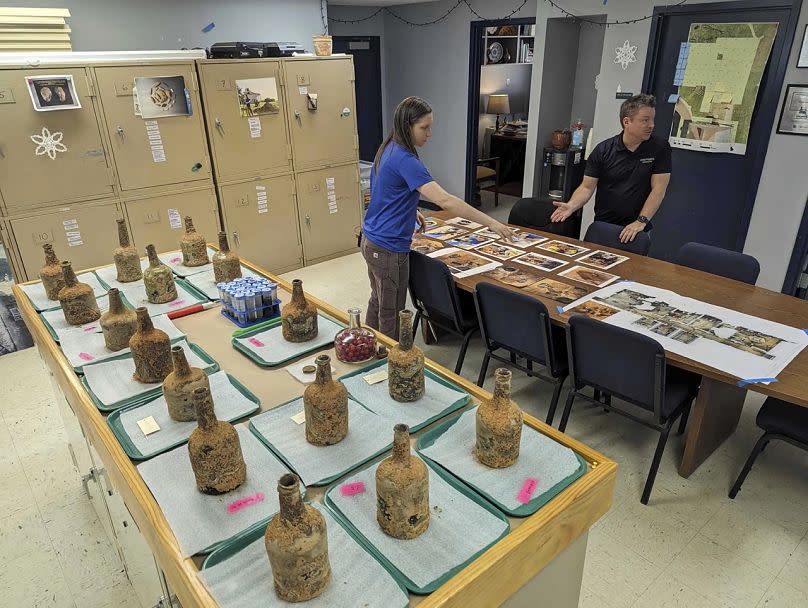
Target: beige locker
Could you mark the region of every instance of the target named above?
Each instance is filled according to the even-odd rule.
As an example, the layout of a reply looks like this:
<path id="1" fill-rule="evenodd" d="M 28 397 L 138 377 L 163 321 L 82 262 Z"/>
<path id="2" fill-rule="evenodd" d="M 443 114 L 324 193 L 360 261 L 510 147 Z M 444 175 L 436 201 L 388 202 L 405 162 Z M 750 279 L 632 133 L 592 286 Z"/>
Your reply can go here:
<path id="1" fill-rule="evenodd" d="M 198 190 L 186 191 L 124 201 L 124 206 L 131 230 L 131 236 L 136 247 L 145 253 L 145 246 L 153 243 L 159 252 L 179 249 L 180 239 L 184 231 L 183 216 L 190 215 L 193 219 L 196 230 L 205 236 L 208 242 L 213 243 L 217 242 L 217 235 L 219 228 L 218 213 L 215 194 L 212 188 Z"/>
<path id="2" fill-rule="evenodd" d="M 236 248 L 240 256 L 272 272 L 281 273 L 301 267 L 303 263 L 302 246 L 299 230 L 294 177 L 288 175 L 273 178 L 251 180 L 243 183 L 226 185 L 220 188 L 220 198 L 226 224 L 230 246 Z"/>
<path id="3" fill-rule="evenodd" d="M 198 88 L 193 63 L 100 67 L 94 70 L 121 189 L 125 191 L 205 180 L 209 179 L 210 171 Z M 192 115 L 145 119 L 135 114 L 133 90 L 134 78 L 163 78 L 182 76 L 191 101 Z M 184 94 L 174 90 L 176 105 L 183 100 Z"/>
<path id="4" fill-rule="evenodd" d="M 241 180 L 253 177 L 263 177 L 292 172 L 292 152 L 286 125 L 287 116 L 283 91 L 281 63 L 273 60 L 212 60 L 198 62 L 201 86 L 205 107 L 205 115 L 216 175 L 219 182 Z M 239 83 L 241 89 L 259 95 L 270 95 L 274 81 L 277 113 L 261 113 L 254 116 L 242 116 L 237 89 Z"/>
<path id="5" fill-rule="evenodd" d="M 306 170 L 328 165 L 336 165 L 358 160 L 358 141 L 356 121 L 353 64 L 351 57 L 326 59 L 291 59 L 283 61 L 285 74 L 289 127 L 293 150 L 295 171 Z"/>
<path id="6" fill-rule="evenodd" d="M 44 259 L 42 248 L 43 243 L 52 243 L 58 259 L 71 261 L 75 270 L 79 270 L 111 263 L 113 249 L 118 246 L 116 221 L 121 215 L 115 200 L 65 207 L 25 217 L 12 218 L 8 221 L 26 277 L 18 277 L 18 281 L 36 279 Z"/>
<path id="7" fill-rule="evenodd" d="M 44 206 L 67 203 L 79 200 L 106 198 L 113 195 L 113 175 L 107 160 L 93 100 L 94 94 L 85 68 L 48 67 L 39 69 L 0 69 L 0 192 L 7 215 L 29 212 Z M 35 111 L 26 84 L 26 76 L 71 75 L 82 108 L 47 111 Z"/>
<path id="8" fill-rule="evenodd" d="M 303 240 L 305 262 L 307 265 L 356 250 L 357 236 L 361 223 L 361 213 L 358 166 L 356 163 L 296 174 L 300 223 Z"/>

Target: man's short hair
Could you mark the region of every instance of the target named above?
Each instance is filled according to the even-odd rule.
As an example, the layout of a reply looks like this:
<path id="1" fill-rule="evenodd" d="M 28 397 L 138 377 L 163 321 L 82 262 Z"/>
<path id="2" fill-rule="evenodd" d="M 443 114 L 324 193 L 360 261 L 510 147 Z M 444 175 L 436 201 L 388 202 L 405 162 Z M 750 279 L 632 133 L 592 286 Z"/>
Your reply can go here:
<path id="1" fill-rule="evenodd" d="M 621 126 L 623 125 L 623 119 L 627 117 L 630 118 L 637 114 L 642 107 L 646 107 L 655 108 L 656 104 L 655 96 L 646 94 L 638 94 L 627 99 L 621 104 L 619 117 Z"/>

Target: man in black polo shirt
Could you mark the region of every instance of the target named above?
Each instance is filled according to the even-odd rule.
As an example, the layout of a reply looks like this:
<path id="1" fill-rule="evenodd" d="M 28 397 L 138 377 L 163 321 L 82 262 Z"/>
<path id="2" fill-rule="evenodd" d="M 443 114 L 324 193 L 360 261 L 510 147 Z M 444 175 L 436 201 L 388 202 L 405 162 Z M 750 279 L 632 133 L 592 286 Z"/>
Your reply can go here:
<path id="1" fill-rule="evenodd" d="M 651 95 L 636 95 L 623 102 L 620 109 L 620 121 L 623 129 L 621 133 L 598 144 L 587 160 L 583 181 L 567 202 L 554 202 L 557 207 L 551 217 L 553 222 L 564 221 L 589 201 L 596 188 L 595 220 L 625 226 L 620 235 L 621 242 L 631 242 L 639 232 L 651 229 L 650 220 L 658 210 L 665 195 L 671 172 L 671 148 L 666 140 L 652 135 L 655 112 L 655 98 Z"/>

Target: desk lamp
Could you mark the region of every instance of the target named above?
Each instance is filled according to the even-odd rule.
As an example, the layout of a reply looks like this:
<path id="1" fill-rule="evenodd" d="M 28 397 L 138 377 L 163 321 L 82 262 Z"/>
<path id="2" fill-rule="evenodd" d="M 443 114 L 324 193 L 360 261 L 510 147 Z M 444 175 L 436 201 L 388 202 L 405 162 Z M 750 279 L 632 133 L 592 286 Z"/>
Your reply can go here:
<path id="1" fill-rule="evenodd" d="M 488 97 L 486 113 L 491 114 L 496 114 L 496 131 L 500 131 L 500 125 L 499 120 L 501 114 L 510 114 L 509 99 L 508 94 L 493 94 Z"/>

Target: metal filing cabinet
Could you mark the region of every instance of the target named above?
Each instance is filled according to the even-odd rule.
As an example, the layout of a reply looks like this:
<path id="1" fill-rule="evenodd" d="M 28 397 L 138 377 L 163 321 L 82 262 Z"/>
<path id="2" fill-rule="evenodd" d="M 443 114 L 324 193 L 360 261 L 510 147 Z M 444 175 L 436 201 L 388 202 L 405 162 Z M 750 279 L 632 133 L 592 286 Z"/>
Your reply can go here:
<path id="1" fill-rule="evenodd" d="M 71 261 L 75 270 L 107 264 L 111 258 L 113 249 L 118 246 L 116 221 L 121 215 L 116 201 L 102 201 L 54 209 L 32 215 L 11 218 L 5 221 L 20 259 L 21 267 L 16 269 L 18 281 L 36 279 L 44 261 L 42 245 L 47 242 L 52 243 L 58 259 Z"/>
<path id="2" fill-rule="evenodd" d="M 356 122 L 353 61 L 351 57 L 332 57 L 328 58 L 296 58 L 283 60 L 285 77 L 289 127 L 292 144 L 295 171 L 307 170 L 324 166 L 358 161 L 358 139 Z"/>
<path id="3" fill-rule="evenodd" d="M 177 63 L 96 67 L 94 71 L 106 126 L 121 190 L 128 191 L 193 182 L 210 181 L 210 169 L 195 70 L 193 62 Z M 133 83 L 135 78 L 165 78 L 174 76 L 183 76 L 192 111 L 191 116 L 171 116 L 147 120 L 134 113 Z M 165 154 L 155 154 L 150 144 L 156 134 Z M 175 104 L 185 101 L 175 99 Z"/>
<path id="4" fill-rule="evenodd" d="M 231 247 L 235 248 L 240 255 L 277 274 L 300 268 L 303 264 L 302 244 L 299 229 L 294 178 L 290 175 L 264 179 L 256 179 L 240 183 L 224 185 L 220 189 L 220 199 Z"/>
<path id="5" fill-rule="evenodd" d="M 53 66 L 39 69 L 0 69 L 0 195 L 6 215 L 28 212 L 42 207 L 113 196 L 114 175 L 108 163 L 94 100 L 95 93 L 86 68 Z M 35 111 L 27 89 L 25 78 L 54 74 L 72 76 L 82 108 L 51 111 Z"/>
<path id="6" fill-rule="evenodd" d="M 305 262 L 307 265 L 356 251 L 357 247 L 356 237 L 361 223 L 361 211 L 358 164 L 352 163 L 344 165 L 325 168 L 296 174 L 299 218 L 303 242 Z"/>
<path id="7" fill-rule="evenodd" d="M 192 217 L 196 230 L 205 236 L 208 242 L 216 242 L 219 229 L 218 213 L 215 192 L 211 187 L 202 189 L 167 193 L 148 197 L 125 200 L 123 204 L 130 228 L 130 234 L 135 246 L 142 252 L 148 244 L 154 244 L 158 251 L 167 251 L 179 249 L 180 238 L 184 232 L 183 217 L 188 214 Z"/>
<path id="8" fill-rule="evenodd" d="M 292 151 L 287 132 L 287 117 L 282 69 L 279 60 L 206 60 L 197 62 L 205 108 L 205 117 L 217 180 L 220 184 L 255 177 L 265 177 L 292 172 Z M 254 106 L 246 105 L 243 116 L 237 87 L 258 101 Z M 275 98 L 276 104 L 262 103 L 265 98 Z"/>

